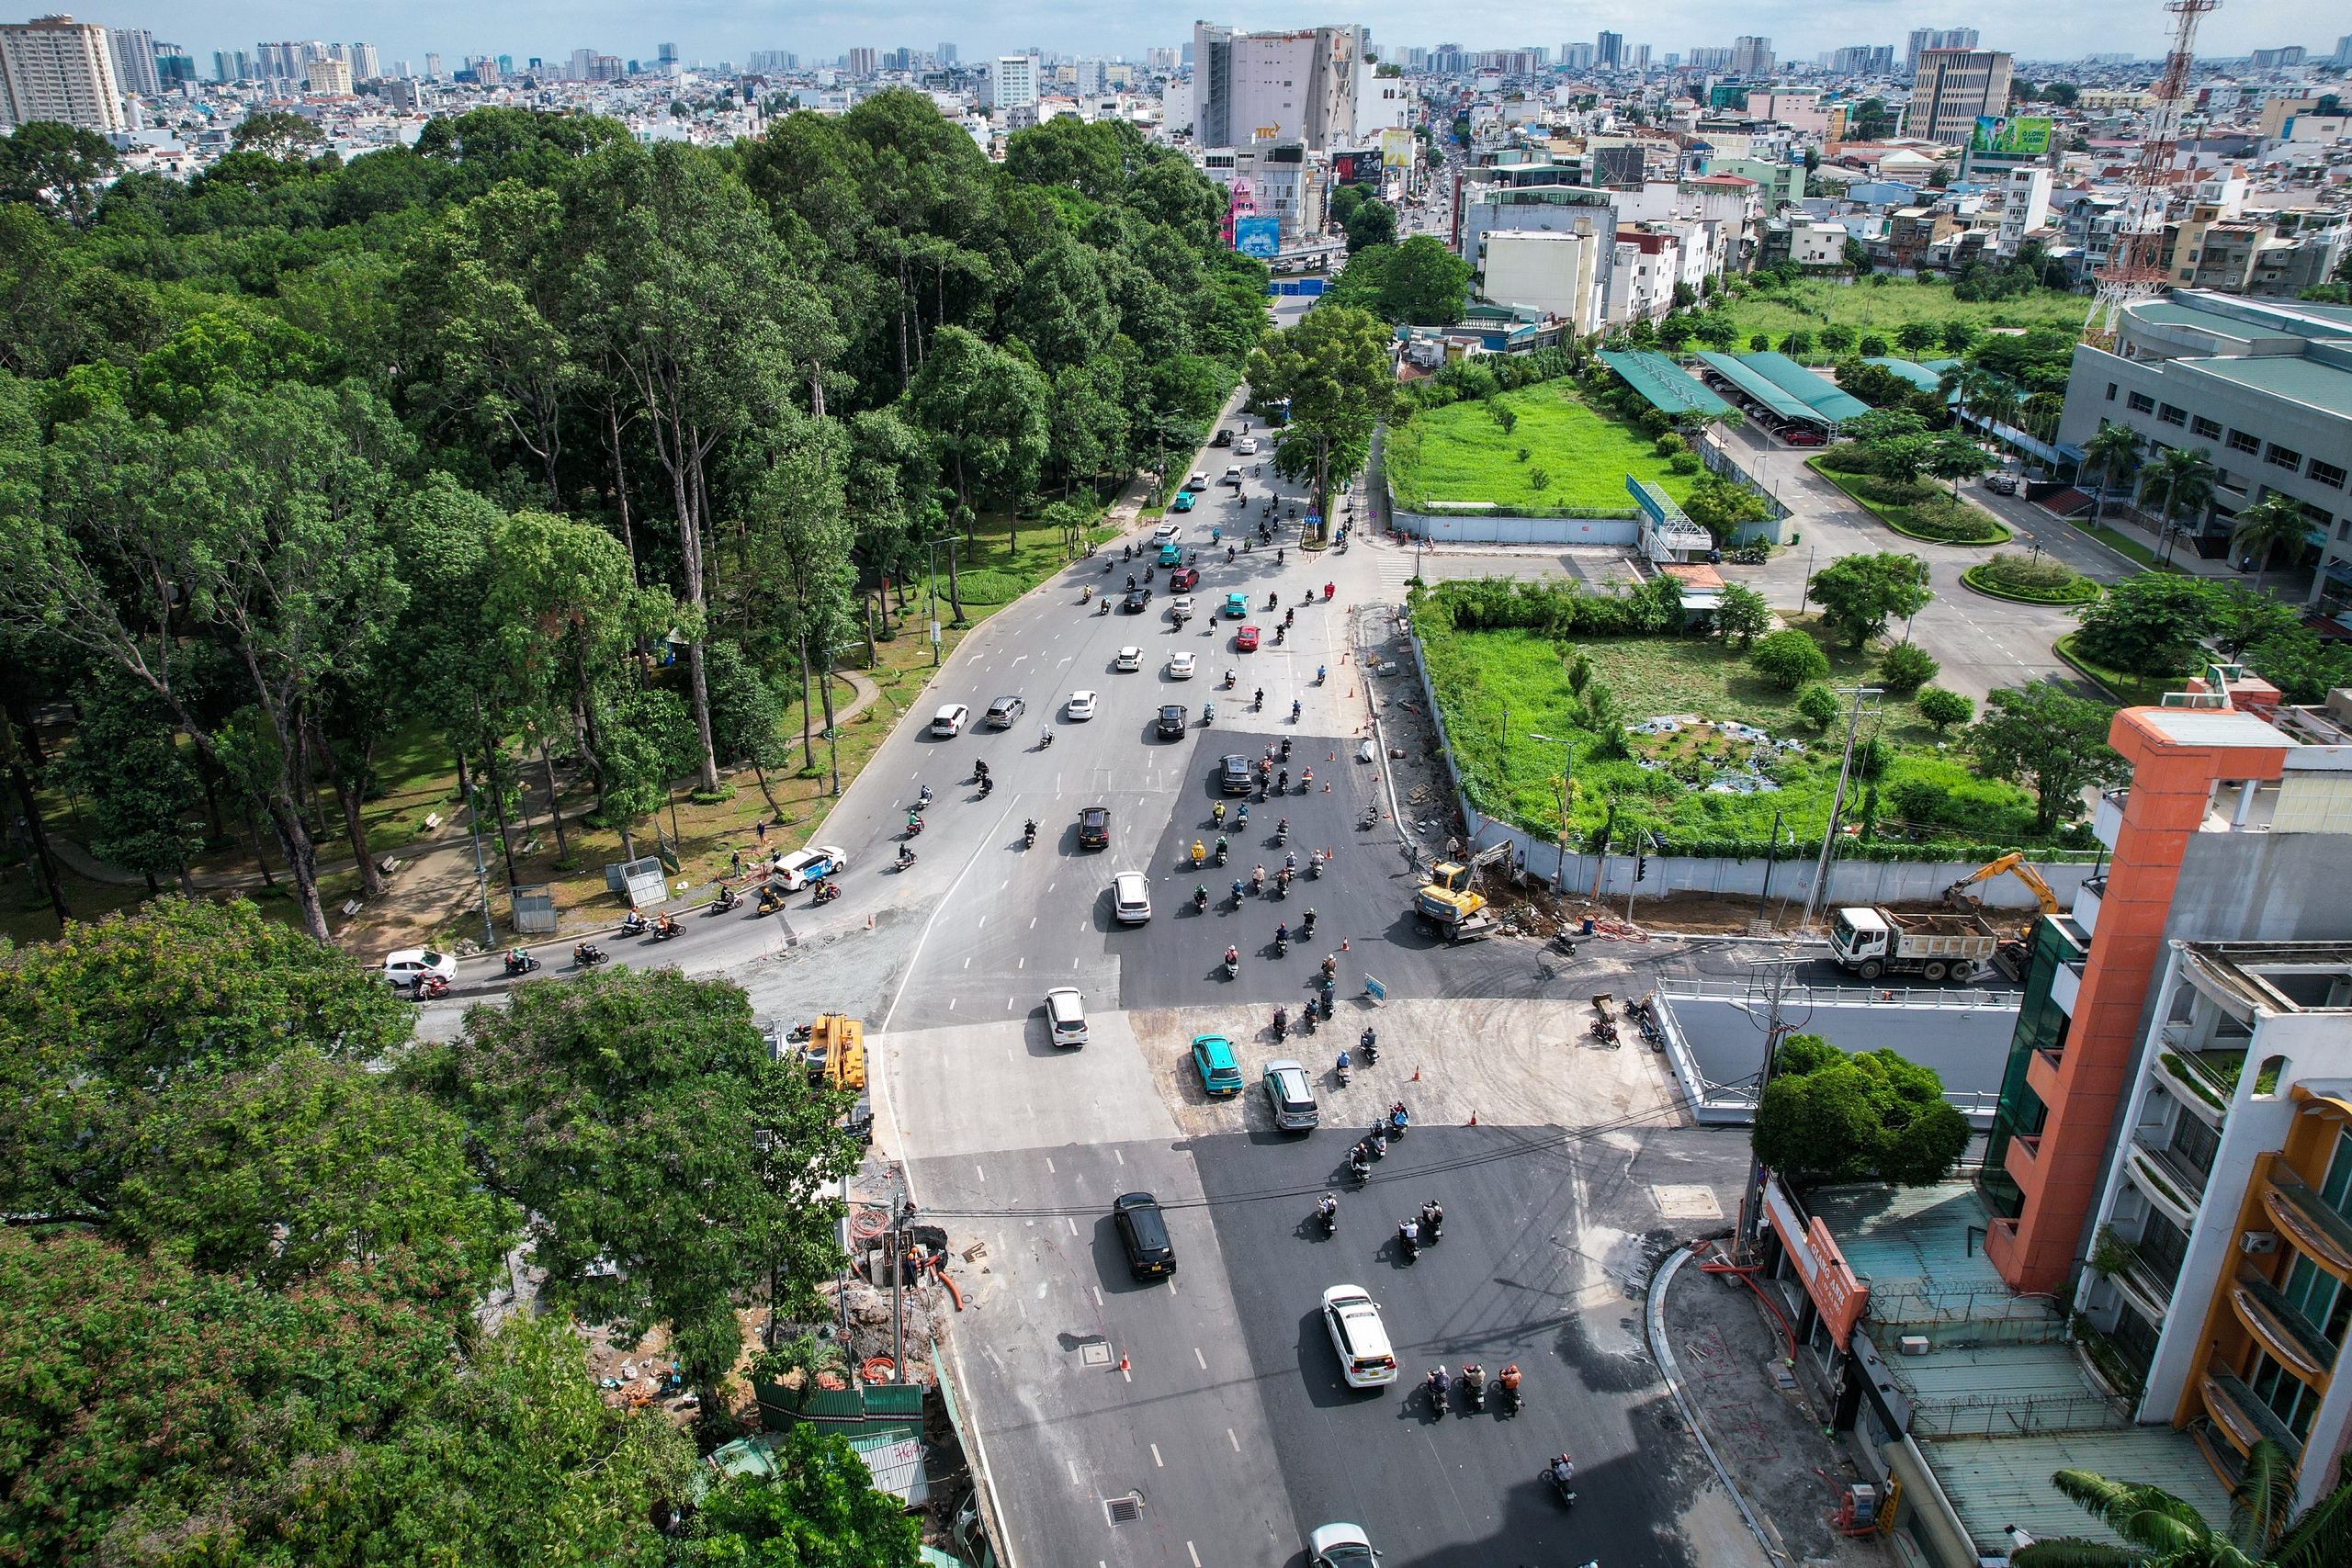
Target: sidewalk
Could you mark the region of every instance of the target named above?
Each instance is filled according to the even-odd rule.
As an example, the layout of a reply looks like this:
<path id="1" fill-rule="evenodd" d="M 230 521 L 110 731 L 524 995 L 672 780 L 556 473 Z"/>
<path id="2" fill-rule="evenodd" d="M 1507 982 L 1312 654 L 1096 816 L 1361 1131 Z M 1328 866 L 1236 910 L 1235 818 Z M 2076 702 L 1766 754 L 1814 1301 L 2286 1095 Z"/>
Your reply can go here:
<path id="1" fill-rule="evenodd" d="M 1702 1425 L 1706 1439 L 1772 1546 L 1776 1568 L 1819 1564 L 1843 1568 L 1882 1568 L 1888 1552 L 1876 1540 L 1845 1538 L 1832 1525 L 1844 1485 L 1870 1480 L 1845 1450 L 1824 1436 L 1826 1410 L 1788 1360 L 1787 1338 L 1747 1286 L 1733 1276 L 1703 1273 L 1701 1259 L 1717 1256 L 1712 1249 L 1685 1260 L 1667 1286 L 1663 1312 L 1666 1345 L 1679 1371 L 1684 1398 Z"/>

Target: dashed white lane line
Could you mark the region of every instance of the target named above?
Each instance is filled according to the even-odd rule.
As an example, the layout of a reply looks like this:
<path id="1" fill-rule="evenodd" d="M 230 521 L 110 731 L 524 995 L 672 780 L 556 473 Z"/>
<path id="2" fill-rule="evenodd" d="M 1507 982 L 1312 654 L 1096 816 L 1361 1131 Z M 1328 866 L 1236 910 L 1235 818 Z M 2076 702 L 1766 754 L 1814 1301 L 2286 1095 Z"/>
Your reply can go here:
<path id="1" fill-rule="evenodd" d="M 1204 1357 L 1199 1348 L 1195 1346 L 1195 1353 L 1196 1360 L 1201 1370 L 1206 1371 L 1206 1366 Z"/>
<path id="2" fill-rule="evenodd" d="M 1236 1453 L 1240 1452 L 1238 1438 L 1233 1428 L 1227 1428 L 1228 1440 Z"/>
<path id="3" fill-rule="evenodd" d="M 1049 1156 L 1046 1160 L 1048 1169 L 1049 1174 L 1054 1174 L 1056 1170 L 1054 1163 Z"/>
<path id="4" fill-rule="evenodd" d="M 1164 1468 L 1164 1461 L 1155 1443 L 1149 1445 L 1156 1467 Z M 1197 1565 L 1196 1555 L 1194 1561 Z"/>
<path id="5" fill-rule="evenodd" d="M 1124 1166 L 1124 1156 L 1118 1148 L 1114 1145 L 1114 1158 L 1120 1166 Z"/>
<path id="6" fill-rule="evenodd" d="M 1202 1568 L 1201 1562 L 1193 1542 L 1188 1540 L 1186 1544 L 1188 1554 L 1193 1568 Z"/>
<path id="7" fill-rule="evenodd" d="M 1091 1287 L 1097 1307 L 1102 1306 L 1102 1297 L 1099 1284 Z"/>
<path id="8" fill-rule="evenodd" d="M 981 1183 L 985 1183 L 985 1168 L 976 1165 L 975 1168 L 977 1179 Z"/>
<path id="9" fill-rule="evenodd" d="M 954 1010 L 956 1004 L 956 998 L 951 998 L 948 1004 L 949 1010 Z"/>
<path id="10" fill-rule="evenodd" d="M 1080 1234 L 1073 1217 L 1066 1216 L 1066 1220 L 1069 1225 L 1071 1235 L 1075 1236 Z"/>

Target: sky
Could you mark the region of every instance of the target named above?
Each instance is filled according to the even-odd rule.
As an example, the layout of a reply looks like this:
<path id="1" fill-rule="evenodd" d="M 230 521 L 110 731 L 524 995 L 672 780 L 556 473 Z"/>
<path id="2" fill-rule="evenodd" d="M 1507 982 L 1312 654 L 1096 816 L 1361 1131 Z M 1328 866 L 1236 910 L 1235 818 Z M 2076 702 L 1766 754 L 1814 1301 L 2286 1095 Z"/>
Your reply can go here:
<path id="1" fill-rule="evenodd" d="M 954 41 L 967 62 L 1023 48 L 1140 58 L 1143 49 L 1189 41 L 1190 20 L 1166 20 L 1156 7 L 1080 5 L 1072 0 L 1000 0 L 988 4 L 775 5 L 759 0 L 512 0 L 488 6 L 434 0 L 401 5 L 310 4 L 293 0 L 107 0 L 105 11 L 85 0 L 82 19 L 145 28 L 189 50 L 208 75 L 210 51 L 284 39 L 372 42 L 386 63 L 438 51 L 450 70 L 465 55 L 563 58 L 581 46 L 628 58 L 652 58 L 660 42 L 675 42 L 686 60 L 741 62 L 751 50 L 779 49 L 830 60 L 852 46 L 930 48 Z M 1457 41 L 1473 50 L 1589 40 L 1605 29 L 1664 52 L 1730 44 L 1736 34 L 1767 35 L 1782 59 L 1811 60 L 1817 51 L 1850 44 L 1902 44 L 1912 27 L 1977 27 L 1984 48 L 2007 50 L 2025 59 L 2071 59 L 2096 51 L 2161 55 L 2168 35 L 2161 0 L 2078 0 L 2053 7 L 2045 0 L 1944 0 L 1930 9 L 1877 0 L 1747 0 L 1739 6 L 1666 0 L 1604 0 L 1600 5 L 1541 8 L 1470 0 L 1432 6 L 1393 0 L 1311 0 L 1210 15 L 1208 19 L 1257 29 L 1358 21 L 1370 26 L 1375 47 Z M 2199 54 L 2242 56 L 2254 49 L 2298 43 L 2325 52 L 2352 27 L 2352 12 L 2338 0 L 2225 0 L 2199 31 Z"/>

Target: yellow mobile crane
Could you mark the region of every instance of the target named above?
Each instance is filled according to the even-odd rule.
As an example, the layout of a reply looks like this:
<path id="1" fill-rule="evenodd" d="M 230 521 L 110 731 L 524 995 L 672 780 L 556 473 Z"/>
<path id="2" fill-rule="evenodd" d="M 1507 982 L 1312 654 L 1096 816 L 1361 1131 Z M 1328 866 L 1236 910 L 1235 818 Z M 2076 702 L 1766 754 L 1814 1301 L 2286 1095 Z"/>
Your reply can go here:
<path id="1" fill-rule="evenodd" d="M 1486 912 L 1488 901 L 1476 887 L 1484 867 L 1510 858 L 1513 852 L 1512 840 L 1505 840 L 1470 856 L 1466 863 L 1441 861 L 1431 866 L 1431 880 L 1419 890 L 1413 906 L 1424 927 L 1452 941 L 1468 940 L 1489 933 L 1498 923 Z"/>

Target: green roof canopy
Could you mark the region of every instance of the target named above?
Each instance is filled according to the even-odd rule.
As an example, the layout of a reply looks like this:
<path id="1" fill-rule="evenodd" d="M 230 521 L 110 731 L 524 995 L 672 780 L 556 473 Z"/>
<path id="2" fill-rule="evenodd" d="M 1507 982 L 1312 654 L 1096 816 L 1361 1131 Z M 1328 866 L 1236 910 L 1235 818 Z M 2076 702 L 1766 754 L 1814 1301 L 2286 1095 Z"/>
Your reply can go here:
<path id="1" fill-rule="evenodd" d="M 1869 405 L 1837 388 L 1833 383 L 1781 353 L 1764 352 L 1743 355 L 1744 365 L 1802 401 L 1818 417 L 1834 423 L 1869 412 Z"/>
<path id="2" fill-rule="evenodd" d="M 1940 377 L 1921 364 L 1893 356 L 1871 356 L 1864 362 L 1886 369 L 1900 377 L 1920 389 L 1932 394 L 1937 392 L 1940 385 Z"/>
<path id="3" fill-rule="evenodd" d="M 1649 351 L 1613 351 L 1601 353 L 1599 357 L 1655 407 L 1671 415 L 1692 411 L 1707 415 L 1728 407 L 1719 396 L 1665 356 Z"/>
<path id="4" fill-rule="evenodd" d="M 1713 351 L 1702 351 L 1698 356 L 1701 361 L 1732 382 L 1745 395 L 1781 420 L 1815 420 L 1821 417 L 1803 401 L 1747 366 L 1739 356 Z"/>

